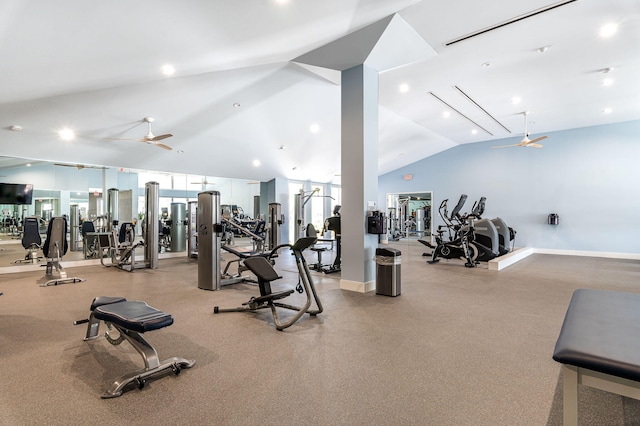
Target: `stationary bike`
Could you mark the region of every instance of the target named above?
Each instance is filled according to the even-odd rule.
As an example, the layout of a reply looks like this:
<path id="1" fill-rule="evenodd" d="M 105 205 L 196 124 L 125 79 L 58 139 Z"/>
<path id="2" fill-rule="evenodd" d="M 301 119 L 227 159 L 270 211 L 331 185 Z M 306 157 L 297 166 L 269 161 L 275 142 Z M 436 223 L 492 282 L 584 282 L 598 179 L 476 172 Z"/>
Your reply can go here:
<path id="1" fill-rule="evenodd" d="M 431 254 L 432 258 L 428 263 L 433 264 L 439 262 L 438 258 L 453 259 L 459 258 L 466 260 L 465 267 L 474 267 L 477 265 L 478 249 L 474 242 L 474 231 L 472 219 L 467 221 L 460 215 L 460 211 L 467 199 L 467 195 L 463 194 L 449 216 L 447 209 L 447 199 L 443 200 L 439 208 L 439 213 L 446 225 L 438 225 L 437 234 L 433 234 L 436 240 L 435 248 L 430 242 L 420 239 L 418 241 L 434 250 Z M 444 231 L 448 231 L 449 240 L 444 239 Z M 467 225 L 462 229 L 463 222 Z M 429 255 L 427 252 L 422 255 Z M 453 224 L 455 220 L 458 224 Z"/>

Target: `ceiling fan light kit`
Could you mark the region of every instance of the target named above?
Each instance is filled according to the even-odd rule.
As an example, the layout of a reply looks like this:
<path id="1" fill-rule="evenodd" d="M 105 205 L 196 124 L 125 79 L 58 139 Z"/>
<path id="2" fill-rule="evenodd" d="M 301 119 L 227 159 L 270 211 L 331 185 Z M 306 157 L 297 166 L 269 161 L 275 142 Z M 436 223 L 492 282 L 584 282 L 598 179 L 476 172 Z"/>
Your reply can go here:
<path id="1" fill-rule="evenodd" d="M 164 134 L 156 136 L 152 133 L 151 127 L 151 123 L 155 121 L 153 117 L 144 117 L 142 121 L 147 123 L 148 127 L 148 131 L 146 135 L 141 139 L 112 138 L 105 138 L 111 140 L 129 140 L 143 142 L 148 144 L 152 144 L 160 148 L 167 150 L 173 150 L 169 145 L 157 142 L 159 141 L 174 136 L 171 134 Z"/>
<path id="2" fill-rule="evenodd" d="M 524 136 L 520 143 L 516 144 L 505 145 L 499 146 L 494 146 L 491 148 L 496 148 L 517 147 L 515 146 L 524 147 L 541 148 L 544 146 L 538 143 L 538 142 L 547 138 L 547 136 L 541 136 L 533 139 L 529 139 L 528 126 L 527 118 L 528 112 L 523 112 L 525 123 L 525 129 Z"/>

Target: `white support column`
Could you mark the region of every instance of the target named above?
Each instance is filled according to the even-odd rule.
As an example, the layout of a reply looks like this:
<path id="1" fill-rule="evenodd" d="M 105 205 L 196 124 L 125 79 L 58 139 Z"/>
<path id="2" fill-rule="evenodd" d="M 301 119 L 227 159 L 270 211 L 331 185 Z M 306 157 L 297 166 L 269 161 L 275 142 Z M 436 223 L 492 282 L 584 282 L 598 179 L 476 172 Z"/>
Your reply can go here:
<path id="1" fill-rule="evenodd" d="M 342 266 L 340 288 L 348 290 L 362 292 L 375 290 L 374 261 L 375 249 L 377 245 L 377 235 L 366 234 L 366 218 L 368 202 L 378 200 L 378 71 L 366 65 L 362 64 L 342 71 L 342 121 L 341 140 L 342 199 L 341 222 L 342 248 Z"/>

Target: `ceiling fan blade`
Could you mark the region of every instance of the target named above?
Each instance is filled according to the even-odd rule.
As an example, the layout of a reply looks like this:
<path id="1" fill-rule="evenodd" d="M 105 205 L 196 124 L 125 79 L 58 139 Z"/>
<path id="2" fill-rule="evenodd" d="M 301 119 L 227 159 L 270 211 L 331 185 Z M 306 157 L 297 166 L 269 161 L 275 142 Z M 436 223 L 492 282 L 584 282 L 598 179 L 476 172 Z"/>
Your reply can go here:
<path id="1" fill-rule="evenodd" d="M 510 145 L 494 146 L 491 148 L 503 148 L 510 147 L 521 146 L 521 144 L 512 144 Z"/>
<path id="2" fill-rule="evenodd" d="M 543 147 L 543 145 L 535 143 L 531 143 L 527 145 L 526 146 L 526 147 L 541 148 Z"/>
<path id="3" fill-rule="evenodd" d="M 152 138 L 148 140 L 152 141 L 157 141 L 165 139 L 174 136 L 171 134 L 164 134 L 162 135 L 155 136 Z"/>
<path id="4" fill-rule="evenodd" d="M 533 144 L 547 138 L 547 136 L 540 136 L 542 137 L 534 138 L 534 139 L 527 142 L 526 146 L 531 146 L 531 144 Z"/>
<path id="5" fill-rule="evenodd" d="M 172 150 L 172 147 L 169 146 L 161 143 L 154 143 L 154 145 L 155 145 L 166 150 Z"/>
<path id="6" fill-rule="evenodd" d="M 144 140 L 139 139 L 121 138 L 110 138 L 108 137 L 103 139 L 107 140 L 111 140 L 124 141 L 140 141 L 144 142 Z"/>

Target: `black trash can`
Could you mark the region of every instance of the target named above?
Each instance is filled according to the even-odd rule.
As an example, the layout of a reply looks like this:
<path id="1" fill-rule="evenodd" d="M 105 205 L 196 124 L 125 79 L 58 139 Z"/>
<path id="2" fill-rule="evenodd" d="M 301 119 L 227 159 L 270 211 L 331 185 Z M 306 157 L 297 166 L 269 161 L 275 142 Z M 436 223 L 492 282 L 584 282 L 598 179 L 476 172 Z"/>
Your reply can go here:
<path id="1" fill-rule="evenodd" d="M 375 260 L 376 264 L 376 294 L 388 296 L 397 296 L 401 294 L 401 251 L 393 248 L 377 248 Z"/>

